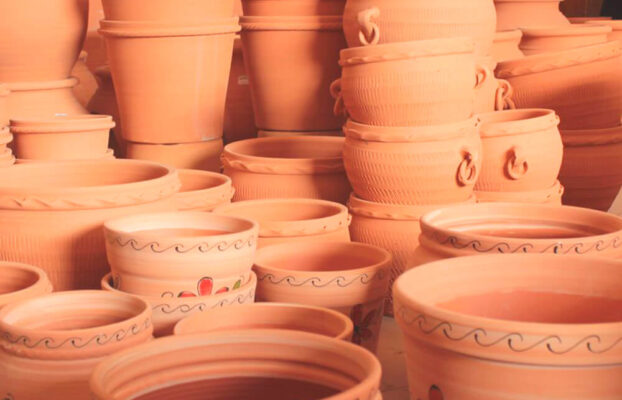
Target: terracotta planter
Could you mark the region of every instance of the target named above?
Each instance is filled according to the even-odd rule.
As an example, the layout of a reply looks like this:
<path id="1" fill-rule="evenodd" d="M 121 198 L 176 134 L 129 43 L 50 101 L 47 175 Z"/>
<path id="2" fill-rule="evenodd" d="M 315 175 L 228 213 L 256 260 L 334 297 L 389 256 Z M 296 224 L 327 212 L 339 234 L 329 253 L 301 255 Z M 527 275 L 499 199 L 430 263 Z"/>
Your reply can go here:
<path id="1" fill-rule="evenodd" d="M 108 64 L 108 62 L 104 39 L 99 35 L 97 31 L 99 27 L 99 21 L 105 19 L 103 9 L 102 0 L 89 0 L 88 23 L 86 37 L 84 41 L 83 50 L 87 52 L 88 56 L 86 60 L 87 67 L 93 72 L 95 72 L 97 68 Z"/>
<path id="2" fill-rule="evenodd" d="M 60 161 L 65 162 L 78 162 L 87 161 L 84 159 L 77 159 L 61 160 L 49 159 L 45 160 L 37 159 L 16 159 L 14 164 L 21 164 L 44 163 L 55 163 Z M 113 160 L 116 158 L 112 149 L 107 149 L 106 153 L 102 156 L 92 159 L 93 160 Z"/>
<path id="3" fill-rule="evenodd" d="M 358 196 L 369 201 L 392 204 L 415 205 L 446 204 L 466 201 L 473 195 L 473 189 L 481 168 L 481 143 L 476 126 L 476 122 L 474 118 L 458 123 L 426 127 L 398 128 L 369 126 L 348 121 L 344 128 L 346 139 L 344 150 L 344 164 L 354 191 Z"/>
<path id="4" fill-rule="evenodd" d="M 3 152 L 0 153 L 0 168 L 3 168 L 11 166 L 15 163 L 16 160 L 10 148 L 5 148 Z"/>
<path id="5" fill-rule="evenodd" d="M 258 248 L 281 243 L 291 243 L 295 248 L 295 243 L 312 241 L 317 242 L 350 242 L 349 228 L 350 220 L 347 208 L 342 204 L 316 199 L 268 199 L 266 200 L 254 200 L 238 202 L 222 206 L 213 211 L 217 214 L 231 216 L 236 216 L 259 222 L 259 235 Z"/>
<path id="6" fill-rule="evenodd" d="M 9 124 L 8 103 L 8 97 L 10 93 L 9 89 L 6 85 L 0 84 L 0 130 Z"/>
<path id="7" fill-rule="evenodd" d="M 622 79 L 620 79 L 620 70 L 622 63 L 620 43 L 616 41 L 557 52 L 531 56 L 521 60 L 516 60 L 500 63 L 496 70 L 497 78 L 508 80 L 514 89 L 513 100 L 517 108 L 546 108 L 555 110 L 561 119 L 560 129 L 570 129 L 607 128 L 619 125 L 622 106 Z"/>
<path id="8" fill-rule="evenodd" d="M 558 180 L 553 186 L 544 190 L 523 191 L 511 192 L 495 192 L 475 191 L 475 196 L 479 203 L 499 202 L 504 203 L 528 203 L 539 204 L 562 205 L 562 196 L 564 193 L 564 188 Z"/>
<path id="9" fill-rule="evenodd" d="M 26 263 L 42 267 L 48 274 L 55 289 L 61 290 L 98 287 L 100 278 L 108 271 L 102 226 L 104 221 L 117 217 L 140 213 L 173 210 L 172 196 L 179 188 L 177 173 L 172 169 L 159 164 L 125 160 L 103 160 L 99 161 L 79 161 L 18 165 L 3 171 L 0 183 L 0 219 L 5 222 L 0 225 L 0 259 Z"/>
<path id="10" fill-rule="evenodd" d="M 491 55 L 495 61 L 500 62 L 516 59 L 524 58 L 524 54 L 519 47 L 522 37 L 522 31 L 519 29 L 497 32 L 496 32 L 491 51 Z"/>
<path id="11" fill-rule="evenodd" d="M 2 334 L 0 341 L 0 360 L 3 366 L 0 372 L 0 379 L 3 383 L 3 395 L 16 399 L 33 400 L 44 398 L 52 400 L 89 398 L 88 381 L 94 367 L 107 356 L 115 352 L 150 341 L 153 332 L 150 309 L 147 303 L 135 297 L 98 291 L 74 291 L 55 293 L 33 298 L 4 307 L 0 312 L 0 330 Z"/>
<path id="12" fill-rule="evenodd" d="M 230 203 L 235 191 L 230 178 L 222 174 L 206 171 L 187 169 L 178 170 L 181 186 L 179 192 L 175 194 L 173 199 L 180 211 L 211 211 L 215 208 Z"/>
<path id="13" fill-rule="evenodd" d="M 342 77 L 331 85 L 331 92 L 336 99 L 335 113 L 347 113 L 352 120 L 364 124 L 382 126 L 410 126 L 433 125 L 464 121 L 473 115 L 475 89 L 480 87 L 487 79 L 493 79 L 492 73 L 483 66 L 476 67 L 472 40 L 465 38 L 454 38 L 385 44 L 344 49 L 341 53 L 340 64 L 343 68 Z"/>
<path id="14" fill-rule="evenodd" d="M 249 138 L 256 137 L 256 130 L 248 75 L 244 63 L 241 37 L 237 36 L 234 42 L 233 54 L 225 107 L 224 131 L 223 133 L 225 142 L 228 143 Z"/>
<path id="15" fill-rule="evenodd" d="M 372 30 L 379 29 L 380 33 L 379 43 L 386 43 L 460 37 L 471 37 L 476 41 L 475 51 L 478 56 L 488 56 L 491 47 L 496 23 L 495 10 L 492 1 L 484 0 L 474 0 L 470 1 L 456 0 L 429 1 L 423 0 L 413 0 L 406 2 L 399 0 L 347 0 L 344 16 L 344 30 L 349 47 L 356 47 L 369 41 Z M 363 26 L 363 35 L 359 34 L 359 28 Z M 379 12 L 369 12 L 376 7 Z"/>
<path id="16" fill-rule="evenodd" d="M 165 0 L 102 0 L 105 17 L 108 20 L 161 22 L 172 23 L 203 22 L 207 19 L 212 18 L 226 18 L 234 16 L 234 0 L 203 1 L 185 0 L 177 1 L 173 2 Z"/>
<path id="17" fill-rule="evenodd" d="M 241 17 L 240 21 L 243 29 L 241 34 L 247 71 L 249 76 L 256 124 L 260 130 L 301 131 L 335 130 L 341 127 L 343 119 L 334 115 L 329 88 L 332 81 L 339 77 L 340 69 L 338 62 L 340 50 L 346 47 L 342 29 L 342 17 L 338 16 L 276 17 L 263 17 L 249 16 Z M 278 2 L 284 4 L 293 2 Z"/>
<path id="18" fill-rule="evenodd" d="M 502 31 L 535 26 L 568 26 L 570 23 L 567 18 L 563 15 L 559 8 L 560 3 L 565 0 L 494 0 L 497 18 L 497 31 Z"/>
<path id="19" fill-rule="evenodd" d="M 542 27 L 522 28 L 523 36 L 520 45 L 520 49 L 526 56 L 571 49 L 584 46 L 594 45 L 607 42 L 608 36 L 612 31 L 612 27 L 584 24 L 559 27 Z"/>
<path id="20" fill-rule="evenodd" d="M 286 243 L 265 247 L 257 252 L 254 269 L 258 276 L 257 301 L 298 303 L 330 308 L 350 316 L 354 324 L 353 342 L 375 351 L 382 320 L 384 300 L 389 289 L 391 258 L 390 253 L 379 247 L 358 243 L 342 243 L 319 242 L 315 243 L 300 243 L 295 246 Z"/>
<path id="21" fill-rule="evenodd" d="M 500 111 L 505 109 L 512 108 L 514 104 L 511 98 L 513 94 L 513 90 L 510 84 L 505 80 L 500 80 L 493 77 L 489 77 L 475 90 L 474 114 L 487 112 Z M 485 57 L 480 59 L 481 65 L 485 65 L 489 71 L 494 71 L 496 67 L 497 63 L 492 57 Z"/>
<path id="22" fill-rule="evenodd" d="M 17 2 L 4 0 L 0 6 L 0 15 L 4 16 L 0 31 L 2 54 L 0 61 L 0 82 L 45 81 L 64 79 L 68 77 L 79 55 L 87 28 L 88 0 L 59 0 L 42 4 L 39 0 L 26 0 Z"/>
<path id="23" fill-rule="evenodd" d="M 343 136 L 342 130 L 326 131 L 272 131 L 260 130 L 256 133 L 259 138 L 266 137 L 278 137 L 301 136 Z"/>
<path id="24" fill-rule="evenodd" d="M 236 201 L 271 198 L 313 198 L 345 203 L 351 191 L 350 185 L 345 173 L 342 154 L 344 142 L 344 138 L 322 137 L 279 137 L 243 140 L 226 146 L 223 155 L 224 173 L 230 177 L 236 190 L 233 200 Z"/>
<path id="25" fill-rule="evenodd" d="M 109 66 L 103 66 L 95 69 L 94 73 L 98 83 L 98 88 L 86 107 L 91 113 L 112 116 L 116 124 L 112 130 L 113 136 L 111 136 L 111 146 L 120 157 L 125 157 L 125 143 L 122 137 L 120 118 L 116 100 L 112 78 Z"/>
<path id="26" fill-rule="evenodd" d="M 125 143 L 126 157 L 131 159 L 144 160 L 149 160 L 183 169 L 196 169 L 216 172 L 220 172 L 222 167 L 220 159 L 223 149 L 223 141 L 220 139 L 215 139 L 200 142 L 173 144 L 154 144 L 127 142 Z"/>
<path id="27" fill-rule="evenodd" d="M 568 20 L 573 24 L 588 23 L 586 22 L 594 21 L 598 22 L 609 21 L 613 19 L 613 17 L 605 16 L 602 16 L 598 17 L 568 17 Z"/>
<path id="28" fill-rule="evenodd" d="M 45 272 L 40 268 L 25 264 L 6 262 L 0 262 L 0 310 L 4 307 L 10 304 L 32 298 L 45 295 L 52 291 L 52 286 Z"/>
<path id="29" fill-rule="evenodd" d="M 119 353 L 98 366 L 91 379 L 91 390 L 95 400 L 109 400 L 121 398 L 150 399 L 175 399 L 198 400 L 205 397 L 205 393 L 213 394 L 221 399 L 229 398 L 242 400 L 261 399 L 323 399 L 333 398 L 341 400 L 379 399 L 381 368 L 379 361 L 370 353 L 347 342 L 304 332 L 261 330 L 262 331 L 220 332 L 164 338 L 126 352 Z"/>
<path id="30" fill-rule="evenodd" d="M 98 86 L 98 82 L 93 74 L 89 69 L 86 64 L 89 55 L 84 51 L 82 51 L 71 72 L 71 76 L 78 78 L 78 84 L 73 89 L 73 93 L 82 106 L 87 107 L 91 99 L 97 90 Z"/>
<path id="31" fill-rule="evenodd" d="M 175 327 L 174 334 L 179 335 L 185 335 L 197 333 L 208 333 L 213 332 L 264 329 L 272 329 L 292 331 L 299 331 L 318 334 L 337 339 L 351 340 L 353 330 L 353 323 L 348 317 L 340 313 L 326 308 L 286 303 L 256 303 L 237 307 L 233 313 L 225 308 L 194 315 L 179 322 Z"/>
<path id="32" fill-rule="evenodd" d="M 569 255 L 578 254 L 588 256 L 606 258 L 622 258 L 622 248 L 618 244 L 622 235 L 622 218 L 602 212 L 575 207 L 528 204 L 495 203 L 455 206 L 431 212 L 421 218 L 421 227 L 422 233 L 419 238 L 420 246 L 416 251 L 413 266 L 441 259 L 461 256 L 503 253 L 528 253 Z"/>
<path id="33" fill-rule="evenodd" d="M 47 118 L 61 115 L 73 115 L 88 114 L 88 112 L 79 102 L 73 94 L 73 88 L 78 82 L 76 78 L 63 79 L 65 80 L 53 81 L 10 83 L 4 85 L 10 90 L 7 102 L 8 104 L 8 114 L 11 119 L 20 118 Z"/>
<path id="34" fill-rule="evenodd" d="M 564 157 L 560 174 L 560 179 L 566 188 L 563 200 L 565 204 L 591 208 L 608 211 L 619 192 L 622 185 L 622 160 L 619 155 L 622 150 L 622 125 L 611 129 L 562 131 L 562 137 L 564 144 Z"/>
<path id="35" fill-rule="evenodd" d="M 244 15 L 251 16 L 327 16 L 343 15 L 346 0 L 297 0 L 284 2 L 279 0 L 242 0 Z"/>
<path id="36" fill-rule="evenodd" d="M 129 141 L 148 143 L 188 143 L 220 138 L 223 130 L 225 103 L 234 39 L 239 27 L 236 17 L 201 21 L 201 25 L 195 24 L 177 24 L 158 22 L 130 22 L 102 20 L 100 32 L 106 40 L 116 95 L 120 112 L 124 138 Z M 209 5 L 222 2 L 195 2 Z"/>
<path id="37" fill-rule="evenodd" d="M 150 304 L 152 312 L 154 336 L 159 337 L 173 334 L 174 326 L 181 320 L 194 314 L 208 311 L 216 308 L 236 306 L 254 302 L 257 279 L 255 274 L 251 270 L 250 280 L 238 289 L 210 296 L 182 297 L 178 297 L 136 296 Z M 110 273 L 101 280 L 101 286 L 103 290 L 118 293 L 124 293 L 115 288 L 115 283 L 119 282 L 112 279 Z"/>
<path id="38" fill-rule="evenodd" d="M 609 40 L 622 40 L 622 21 L 618 20 L 613 20 L 609 21 L 605 20 L 599 20 L 592 18 L 586 23 L 597 25 L 603 25 L 608 26 L 612 28 L 612 30 L 609 34 Z"/>
<path id="39" fill-rule="evenodd" d="M 622 373 L 622 348 L 619 337 L 622 330 L 621 295 L 618 289 L 622 281 L 622 262 L 615 260 L 597 260 L 586 257 L 560 257 L 553 255 L 491 255 L 474 258 L 468 257 L 442 261 L 411 270 L 402 276 L 394 286 L 396 320 L 404 335 L 411 398 L 425 398 L 433 387 L 444 399 L 478 400 L 519 399 L 601 399 L 614 398 L 620 394 L 619 378 Z"/>

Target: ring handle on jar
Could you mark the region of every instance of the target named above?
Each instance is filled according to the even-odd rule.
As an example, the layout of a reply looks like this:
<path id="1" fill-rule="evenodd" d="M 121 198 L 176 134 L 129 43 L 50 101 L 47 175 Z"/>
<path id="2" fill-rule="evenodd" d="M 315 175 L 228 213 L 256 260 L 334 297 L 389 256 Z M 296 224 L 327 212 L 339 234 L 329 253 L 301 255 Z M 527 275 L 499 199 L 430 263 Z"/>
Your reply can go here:
<path id="1" fill-rule="evenodd" d="M 380 17 L 380 10 L 376 7 L 368 9 L 364 10 L 358 13 L 359 33 L 359 40 L 363 46 L 370 45 L 375 45 L 379 43 L 380 37 L 380 30 L 378 25 L 372 19 Z"/>
<path id="2" fill-rule="evenodd" d="M 487 81 L 493 75 L 489 68 L 483 65 L 478 64 L 476 67 L 476 80 L 475 89 L 480 89 Z"/>
<path id="3" fill-rule="evenodd" d="M 511 85 L 507 80 L 502 79 L 498 79 L 498 87 L 496 91 L 495 98 L 495 111 L 500 111 L 510 109 L 515 109 L 515 105 L 512 98 L 514 93 L 513 87 Z"/>
<path id="4" fill-rule="evenodd" d="M 464 151 L 463 159 L 459 165 L 457 178 L 461 186 L 466 186 L 473 185 L 476 183 L 479 173 L 477 165 L 477 153 L 473 152 L 466 148 Z"/>
<path id="5" fill-rule="evenodd" d="M 524 151 L 517 145 L 510 150 L 508 160 L 506 164 L 506 171 L 509 177 L 514 180 L 518 180 L 525 176 L 529 168 L 529 164 L 524 155 Z"/>
<path id="6" fill-rule="evenodd" d="M 341 90 L 341 77 L 331 83 L 330 88 L 330 93 L 332 97 L 336 100 L 334 105 L 333 110 L 335 116 L 347 116 L 347 111 L 345 107 Z"/>

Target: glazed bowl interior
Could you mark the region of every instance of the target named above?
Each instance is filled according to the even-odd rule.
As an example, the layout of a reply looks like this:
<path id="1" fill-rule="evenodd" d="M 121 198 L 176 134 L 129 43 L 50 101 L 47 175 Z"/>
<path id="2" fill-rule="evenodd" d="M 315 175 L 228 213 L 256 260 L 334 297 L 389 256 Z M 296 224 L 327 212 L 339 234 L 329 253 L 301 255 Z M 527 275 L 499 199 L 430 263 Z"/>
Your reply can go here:
<path id="1" fill-rule="evenodd" d="M 30 288 L 42 279 L 41 274 L 35 270 L 23 268 L 18 265 L 13 265 L 9 264 L 7 265 L 0 265 L 0 296 L 16 292 Z"/>
<path id="2" fill-rule="evenodd" d="M 284 138 L 265 138 L 244 140 L 227 145 L 226 151 L 235 154 L 246 156 L 262 158 L 293 159 L 337 159 L 342 157 L 343 146 L 344 142 L 344 138 L 322 137 L 286 137 Z"/>
<path id="3" fill-rule="evenodd" d="M 225 176 L 220 174 L 204 171 L 179 169 L 178 171 L 181 184 L 180 193 L 195 191 L 213 188 L 227 183 L 230 179 Z"/>
<path id="4" fill-rule="evenodd" d="M 251 219 L 261 223 L 273 221 L 283 222 L 296 221 L 312 220 L 336 216 L 344 212 L 344 207 L 337 203 L 333 203 L 328 201 L 303 199 L 291 199 L 283 200 L 276 199 L 272 200 L 252 200 L 233 203 L 219 208 L 215 212 L 222 215 L 228 215 Z"/>

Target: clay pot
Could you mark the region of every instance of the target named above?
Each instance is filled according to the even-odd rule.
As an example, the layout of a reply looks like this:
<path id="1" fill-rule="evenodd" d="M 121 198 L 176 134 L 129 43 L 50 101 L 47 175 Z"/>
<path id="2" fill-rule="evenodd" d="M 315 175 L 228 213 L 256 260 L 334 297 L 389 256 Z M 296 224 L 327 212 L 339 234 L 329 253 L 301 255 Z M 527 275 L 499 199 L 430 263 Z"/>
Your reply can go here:
<path id="1" fill-rule="evenodd" d="M 475 118 L 471 118 L 459 123 L 433 126 L 395 128 L 370 126 L 348 121 L 344 128 L 346 139 L 343 156 L 346 170 L 354 191 L 359 197 L 370 201 L 390 204 L 415 205 L 446 204 L 466 201 L 473 195 L 473 189 L 481 168 L 481 142 L 477 131 Z"/>
<path id="2" fill-rule="evenodd" d="M 492 79 L 492 73 L 483 66 L 476 66 L 472 40 L 465 38 L 454 38 L 408 42 L 394 43 L 345 49 L 341 53 L 340 64 L 343 68 L 342 77 L 331 85 L 331 92 L 336 99 L 335 110 L 337 114 L 347 113 L 352 120 L 364 124 L 380 126 L 410 126 L 433 125 L 464 121 L 472 116 L 474 108 L 474 92 L 488 79 Z"/>
<path id="3" fill-rule="evenodd" d="M 539 204 L 562 205 L 562 196 L 564 193 L 564 188 L 558 180 L 553 186 L 544 190 L 521 191 L 513 192 L 496 192 L 474 191 L 478 203 L 500 202 L 503 203 L 528 203 Z"/>
<path id="4" fill-rule="evenodd" d="M 496 32 L 491 51 L 491 55 L 495 61 L 500 62 L 516 59 L 524 58 L 524 54 L 519 47 L 523 35 L 521 29 L 515 29 L 506 31 Z"/>
<path id="5" fill-rule="evenodd" d="M 480 85 L 475 92 L 474 114 L 489 112 L 499 111 L 513 107 L 514 104 L 511 98 L 513 94 L 513 90 L 510 84 L 505 80 L 496 79 L 494 76 L 490 76 Z M 494 71 L 496 67 L 497 63 L 492 57 L 485 57 L 480 59 L 481 65 L 486 65 L 489 71 Z"/>
<path id="6" fill-rule="evenodd" d="M 613 17 L 607 16 L 601 16 L 597 17 L 570 17 L 566 18 L 573 24 L 575 24 L 586 23 L 592 21 L 598 22 L 609 21 L 613 19 Z"/>
<path id="7" fill-rule="evenodd" d="M 220 159 L 223 149 L 223 142 L 220 138 L 199 142 L 172 144 L 157 144 L 125 142 L 126 158 L 141 160 L 149 160 L 183 169 L 196 169 L 216 172 L 220 172 L 222 167 Z"/>
<path id="8" fill-rule="evenodd" d="M 102 0 L 106 20 L 128 21 L 167 22 L 168 23 L 186 23 L 203 22 L 208 19 L 213 18 L 228 18 L 234 16 L 234 0 L 202 1 L 188 0 L 184 0 L 172 2 L 168 0 Z"/>
<path id="9" fill-rule="evenodd" d="M 0 61 L 0 82 L 50 81 L 64 79 L 69 76 L 81 50 L 87 26 L 88 0 L 59 0 L 42 3 L 37 0 L 26 0 L 22 1 L 3 1 L 0 5 L 0 15 L 4 16 L 0 31 L 2 54 Z"/>
<path id="10" fill-rule="evenodd" d="M 174 25 L 170 23 L 102 20 L 100 32 L 106 39 L 112 74 L 120 113 L 124 139 L 135 142 L 164 144 L 196 142 L 221 138 L 223 129 L 225 104 L 234 38 L 239 26 L 236 17 L 202 21 L 201 25 L 193 24 Z M 222 3 L 211 1 L 194 3 L 209 4 Z M 124 4 L 135 2 L 119 1 Z"/>
<path id="11" fill-rule="evenodd" d="M 459 258 L 437 262 L 411 270 L 398 279 L 394 287 L 396 321 L 403 332 L 411 397 L 425 399 L 432 387 L 445 399 L 477 400 L 518 399 L 601 399 L 614 398 L 620 394 L 619 378 L 622 373 L 620 338 L 622 327 L 621 301 L 622 263 L 618 260 L 599 260 L 588 257 L 561 257 L 553 255 L 517 254 Z"/>
<path id="12" fill-rule="evenodd" d="M 84 51 L 82 51 L 72 70 L 71 75 L 78 79 L 78 84 L 73 87 L 73 93 L 82 106 L 87 107 L 98 88 L 98 83 L 95 77 L 86 64 L 89 55 Z"/>
<path id="13" fill-rule="evenodd" d="M 6 151 L 8 147 L 7 145 L 13 140 L 13 136 L 10 131 L 10 127 L 6 126 L 5 127 L 0 129 L 0 153 L 2 153 Z"/>
<path id="14" fill-rule="evenodd" d="M 343 136 L 342 130 L 328 131 L 273 131 L 259 130 L 257 133 L 257 137 L 261 138 L 264 137 L 278 137 L 301 136 Z"/>
<path id="15" fill-rule="evenodd" d="M 233 54 L 226 99 L 224 122 L 224 139 L 226 143 L 256 137 L 256 132 L 252 102 L 248 75 L 244 63 L 241 38 L 237 35 L 234 42 Z"/>
<path id="16" fill-rule="evenodd" d="M 213 332 L 264 329 L 273 329 L 293 331 L 299 331 L 318 334 L 332 338 L 350 340 L 353 332 L 353 323 L 348 317 L 340 313 L 326 308 L 295 304 L 283 303 L 256 303 L 237 307 L 233 312 L 227 309 L 218 309 L 191 316 L 177 323 L 174 330 L 174 335 L 185 335 L 199 333 L 209 333 Z"/>
<path id="17" fill-rule="evenodd" d="M 340 76 L 340 69 L 338 62 L 340 50 L 346 47 L 342 29 L 342 17 L 338 16 L 276 17 L 266 16 L 262 17 L 250 16 L 241 17 L 240 22 L 243 29 L 241 34 L 247 71 L 249 76 L 256 124 L 259 129 L 266 130 L 295 131 L 318 131 L 340 129 L 344 119 L 334 115 L 332 102 L 329 90 L 331 82 Z M 284 4 L 293 2 L 278 2 Z"/>
<path id="18" fill-rule="evenodd" d="M 590 21 L 586 22 L 589 24 L 599 25 L 603 25 L 608 26 L 612 28 L 612 30 L 609 34 L 609 40 L 617 40 L 622 41 L 622 21 L 618 20 L 613 20 L 609 21 L 605 20 L 599 20 L 595 18 L 590 18 Z"/>
<path id="19" fill-rule="evenodd" d="M 177 174 L 173 169 L 154 163 L 125 160 L 102 160 L 98 161 L 77 161 L 18 165 L 3 171 L 0 183 L 0 218 L 4 223 L 0 225 L 0 259 L 37 265 L 46 271 L 55 289 L 62 290 L 98 287 L 100 278 L 108 271 L 106 259 L 102 225 L 107 220 L 117 217 L 140 213 L 164 211 L 174 209 L 171 196 L 180 188 Z"/>
<path id="20" fill-rule="evenodd" d="M 10 148 L 5 148 L 5 150 L 0 153 L 0 168 L 10 167 L 14 164 L 16 160 Z"/>
<path id="21" fill-rule="evenodd" d="M 8 105 L 8 97 L 10 93 L 9 89 L 6 85 L 0 84 L 0 129 L 2 129 L 9 124 Z"/>
<path id="22" fill-rule="evenodd" d="M 45 272 L 40 268 L 24 264 L 8 262 L 0 262 L 0 310 L 9 304 L 44 295 L 52 292 L 52 286 Z"/>
<path id="23" fill-rule="evenodd" d="M 345 173 L 342 156 L 344 139 L 333 137 L 274 137 L 244 140 L 227 145 L 224 150 L 222 158 L 224 166 L 224 173 L 230 177 L 236 190 L 233 201 L 273 198 L 313 198 L 345 203 L 351 191 L 350 185 Z"/>
<path id="24" fill-rule="evenodd" d="M 482 139 L 482 147 L 483 159 L 481 173 L 475 186 L 475 190 L 489 192 L 514 192 L 550 189 L 556 183 L 561 165 L 563 153 L 563 146 L 558 128 L 559 118 L 553 110 L 539 109 L 521 109 L 481 114 L 477 116 L 479 123 L 479 132 Z"/>
<path id="25" fill-rule="evenodd" d="M 49 294 L 9 305 L 0 310 L 0 361 L 3 367 L 0 371 L 0 379 L 3 383 L 3 394 L 8 393 L 9 398 L 35 400 L 44 398 L 53 400 L 68 399 L 89 399 L 88 381 L 94 367 L 107 356 L 115 352 L 150 341 L 153 332 L 150 307 L 143 300 L 127 295 L 107 293 L 102 291 L 73 291 Z"/>
<path id="26" fill-rule="evenodd" d="M 143 400 L 168 399 L 200 400 L 208 392 L 213 399 L 262 400 L 326 399 L 331 398 L 342 400 L 371 399 L 381 399 L 379 392 L 381 373 L 380 363 L 371 353 L 344 341 L 305 332 L 266 330 L 252 330 L 235 332 L 214 332 L 207 334 L 195 334 L 159 339 L 149 344 L 113 356 L 97 367 L 91 379 L 92 399 L 105 400 L 128 398 Z"/>
<path id="27" fill-rule="evenodd" d="M 583 24 L 558 27 L 542 27 L 522 28 L 523 35 L 520 45 L 520 49 L 526 56 L 571 49 L 584 46 L 594 45 L 607 42 L 608 36 L 612 31 L 611 27 L 606 26 Z"/>
<path id="28" fill-rule="evenodd" d="M 620 156 L 622 149 L 622 125 L 614 128 L 593 130 L 570 130 L 562 131 L 562 137 L 564 144 L 564 156 L 560 176 L 560 180 L 566 188 L 563 200 L 564 204 L 586 207 L 604 211 L 609 210 L 620 190 L 622 183 L 622 160 Z"/>
<path id="29" fill-rule="evenodd" d="M 244 15 L 251 16 L 334 16 L 343 14 L 346 0 L 297 0 L 291 1 L 269 0 L 242 0 Z"/>
<path id="30" fill-rule="evenodd" d="M 169 296 L 164 297 L 154 296 L 135 296 L 149 303 L 152 311 L 154 336 L 159 337 L 173 334 L 174 326 L 181 320 L 194 314 L 207 311 L 218 308 L 224 307 L 237 306 L 254 302 L 257 279 L 256 275 L 251 271 L 250 278 L 248 282 L 237 289 L 210 296 L 179 297 Z M 116 293 L 124 293 L 115 288 L 115 284 L 118 284 L 118 280 L 114 281 L 109 273 L 101 281 L 101 286 L 103 290 Z"/>
<path id="31" fill-rule="evenodd" d="M 180 169 L 178 172 L 181 185 L 179 192 L 174 195 L 173 199 L 180 211 L 211 211 L 215 208 L 230 203 L 234 193 L 230 177 L 221 174 L 207 171 L 187 169 Z"/>
<path id="32" fill-rule="evenodd" d="M 496 23 L 495 11 L 492 1 L 486 0 L 446 0 L 438 1 L 416 0 L 407 1 L 397 0 L 347 0 L 344 15 L 344 30 L 349 47 L 354 47 L 371 42 L 370 37 L 373 31 L 380 31 L 380 37 L 378 43 L 402 42 L 459 37 L 472 37 L 476 43 L 474 52 L 480 56 L 488 56 L 491 47 Z M 374 7 L 378 11 L 371 11 Z M 362 27 L 362 34 L 358 33 Z"/>
<path id="33" fill-rule="evenodd" d="M 81 162 L 86 160 L 84 159 L 77 159 L 59 160 L 51 159 L 47 160 L 35 159 L 16 159 L 14 164 L 20 164 L 43 163 L 55 163 L 60 161 L 65 162 Z M 103 156 L 91 159 L 94 160 L 114 160 L 115 158 L 113 149 L 107 149 Z"/>
<path id="34" fill-rule="evenodd" d="M 26 82 L 10 83 L 4 84 L 10 91 L 7 101 L 8 105 L 8 114 L 11 119 L 22 118 L 47 118 L 62 115 L 72 115 L 88 114 L 88 112 L 79 102 L 73 94 L 73 89 L 78 83 L 76 77 L 57 81 Z"/>
<path id="35" fill-rule="evenodd" d="M 620 43 L 616 41 L 551 53 L 535 55 L 519 60 L 506 61 L 499 64 L 496 70 L 496 77 L 510 81 L 514 91 L 512 98 L 517 108 L 546 108 L 555 110 L 561 119 L 560 129 L 570 129 L 607 128 L 619 125 L 622 106 L 622 79 L 620 79 L 620 70 L 622 63 Z"/>
<path id="36" fill-rule="evenodd" d="M 83 50 L 87 52 L 88 56 L 86 60 L 87 67 L 93 72 L 95 72 L 97 68 L 108 64 L 108 60 L 105 46 L 105 42 L 102 36 L 99 35 L 97 31 L 99 27 L 99 21 L 105 19 L 103 9 L 102 0 L 89 0 L 88 23 L 86 36 L 84 43 Z"/>
<path id="37" fill-rule="evenodd" d="M 257 301 L 297 303 L 330 308 L 350 316 L 354 324 L 353 342 L 375 351 L 383 315 L 384 299 L 389 289 L 391 258 L 391 254 L 382 248 L 359 243 L 312 242 L 302 242 L 294 246 L 287 243 L 264 247 L 257 252 L 254 269 L 258 276 Z"/>
<path id="38" fill-rule="evenodd" d="M 295 243 L 312 241 L 319 242 L 350 242 L 349 228 L 350 220 L 347 208 L 342 204 L 316 199 L 268 199 L 266 200 L 254 200 L 238 202 L 218 207 L 213 211 L 217 214 L 231 216 L 236 216 L 259 222 L 259 235 L 258 248 L 281 243 L 291 243 L 295 248 Z"/>
<path id="39" fill-rule="evenodd" d="M 497 18 L 497 31 L 503 31 L 521 28 L 540 26 L 568 26 L 570 23 L 567 18 L 563 15 L 559 8 L 560 3 L 565 0 L 494 0 Z"/>
<path id="40" fill-rule="evenodd" d="M 85 115 L 80 116 L 31 119 L 11 119 L 11 131 L 13 135 L 13 150 L 16 156 L 21 159 L 42 160 L 61 160 L 96 159 L 104 157 L 108 149 L 109 130 L 115 126 L 111 116 Z"/>
<path id="41" fill-rule="evenodd" d="M 109 66 L 103 66 L 95 69 L 94 74 L 98 82 L 98 88 L 87 106 L 88 111 L 96 114 L 111 115 L 116 124 L 112 131 L 115 136 L 111 136 L 111 146 L 119 156 L 123 157 L 125 154 L 125 143 L 122 137 L 120 118 L 115 96 L 114 87 Z"/>
<path id="42" fill-rule="evenodd" d="M 622 218 L 602 212 L 575 207 L 531 204 L 496 203 L 479 204 L 451 207 L 437 210 L 425 215 L 421 219 L 421 234 L 419 238 L 420 246 L 416 251 L 412 265 L 415 266 L 441 259 L 469 255 L 476 255 L 502 253 L 529 253 L 569 255 L 577 254 L 605 258 L 622 258 L 622 248 L 618 244 L 622 235 Z"/>

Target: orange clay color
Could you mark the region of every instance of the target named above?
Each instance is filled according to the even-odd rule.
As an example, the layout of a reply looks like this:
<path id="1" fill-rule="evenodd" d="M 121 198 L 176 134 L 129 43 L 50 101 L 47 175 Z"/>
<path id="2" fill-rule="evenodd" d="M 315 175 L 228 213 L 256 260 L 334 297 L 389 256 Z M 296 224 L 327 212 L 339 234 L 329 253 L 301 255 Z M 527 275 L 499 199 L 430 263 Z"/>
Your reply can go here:
<path id="1" fill-rule="evenodd" d="M 181 185 L 179 192 L 174 195 L 173 200 L 177 207 L 181 211 L 210 211 L 217 207 L 230 203 L 234 193 L 232 185 L 231 179 L 223 174 L 207 171 L 188 169 L 180 169 L 178 172 Z"/>

